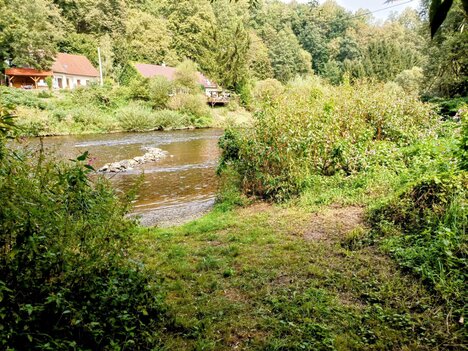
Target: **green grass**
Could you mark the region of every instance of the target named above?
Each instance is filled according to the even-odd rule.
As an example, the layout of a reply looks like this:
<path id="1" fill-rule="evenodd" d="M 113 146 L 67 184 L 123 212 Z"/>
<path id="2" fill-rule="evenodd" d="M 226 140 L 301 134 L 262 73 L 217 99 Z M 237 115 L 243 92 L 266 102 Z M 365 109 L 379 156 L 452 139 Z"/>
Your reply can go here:
<path id="1" fill-rule="evenodd" d="M 165 229 L 144 229 L 138 234 L 133 252 L 135 258 L 143 261 L 146 268 L 162 286 L 170 312 L 175 317 L 175 324 L 164 332 L 161 342 L 164 350 L 444 350 L 461 348 L 461 335 L 457 334 L 457 321 L 452 320 L 443 306 L 417 279 L 403 273 L 392 259 L 380 251 L 377 246 L 367 244 L 368 231 L 364 224 L 341 218 L 349 211 L 359 213 L 359 207 L 329 207 L 316 214 L 294 207 L 284 207 L 256 204 L 249 207 L 226 212 L 216 210 L 203 218 L 181 227 Z"/>

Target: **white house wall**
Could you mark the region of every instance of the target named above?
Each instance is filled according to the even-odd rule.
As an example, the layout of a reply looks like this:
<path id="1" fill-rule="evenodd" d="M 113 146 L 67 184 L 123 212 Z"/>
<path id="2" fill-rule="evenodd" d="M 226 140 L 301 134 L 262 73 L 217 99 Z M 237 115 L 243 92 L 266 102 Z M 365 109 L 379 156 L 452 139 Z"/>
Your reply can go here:
<path id="1" fill-rule="evenodd" d="M 96 77 L 69 75 L 64 74 L 54 73 L 53 78 L 53 85 L 54 89 L 73 89 L 80 86 L 86 86 L 93 82 L 97 81 L 97 77 Z M 59 85 L 60 78 L 62 82 L 62 86 Z"/>

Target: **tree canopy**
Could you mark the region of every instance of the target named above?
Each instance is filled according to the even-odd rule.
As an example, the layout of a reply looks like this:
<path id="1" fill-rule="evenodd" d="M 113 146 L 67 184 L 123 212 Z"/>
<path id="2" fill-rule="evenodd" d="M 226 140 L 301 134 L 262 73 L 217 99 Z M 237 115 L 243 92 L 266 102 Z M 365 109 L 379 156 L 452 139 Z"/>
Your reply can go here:
<path id="1" fill-rule="evenodd" d="M 208 76 L 227 88 L 238 91 L 258 80 L 276 79 L 284 83 L 298 76 L 312 74 L 320 75 L 334 84 L 340 84 L 346 75 L 352 79 L 371 79 L 379 81 L 393 81 L 401 73 L 417 67 L 423 71 L 422 91 L 426 94 L 453 95 L 466 95 L 467 83 L 467 31 L 463 30 L 466 20 L 466 0 L 424 1 L 420 12 L 408 10 L 385 21 L 375 21 L 370 14 L 360 10 L 354 14 L 331 0 L 320 3 L 316 1 L 287 3 L 277 0 L 183 0 L 179 1 L 159 0 L 31 0 L 26 2 L 18 0 L 0 0 L 0 59 L 3 65 L 31 66 L 45 69 L 49 68 L 57 51 L 86 55 L 93 63 L 97 65 L 97 46 L 101 47 L 106 77 L 118 80 L 128 62 L 142 62 L 175 66 L 187 59 L 191 60 Z M 443 12 L 444 21 L 434 30 L 434 10 Z"/>

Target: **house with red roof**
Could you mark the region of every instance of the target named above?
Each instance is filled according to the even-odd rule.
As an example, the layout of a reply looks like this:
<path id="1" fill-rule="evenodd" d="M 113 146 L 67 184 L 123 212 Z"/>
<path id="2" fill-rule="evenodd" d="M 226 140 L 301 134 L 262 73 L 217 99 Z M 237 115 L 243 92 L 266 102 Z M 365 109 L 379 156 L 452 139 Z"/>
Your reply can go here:
<path id="1" fill-rule="evenodd" d="M 46 81 L 48 77 L 52 77 L 52 86 L 56 89 L 73 89 L 77 87 L 89 85 L 90 83 L 98 81 L 99 77 L 99 72 L 85 56 L 81 55 L 68 54 L 64 53 L 59 53 L 54 62 L 51 69 L 47 71 L 30 68 L 23 68 L 17 67 L 5 69 L 5 74 L 7 78 L 9 86 L 18 88 L 29 89 L 39 89 L 48 87 Z"/>
<path id="2" fill-rule="evenodd" d="M 52 67 L 53 77 L 53 87 L 61 89 L 66 88 L 72 89 L 81 86 L 86 86 L 93 82 L 97 82 L 99 78 L 99 72 L 92 64 L 87 57 L 80 55 L 76 55 L 63 53 L 59 53 Z"/>
<path id="3" fill-rule="evenodd" d="M 135 63 L 134 66 L 139 74 L 145 78 L 151 78 L 157 76 L 162 76 L 166 78 L 170 81 L 175 80 L 176 68 L 170 67 L 163 65 L 159 65 L 139 63 Z M 211 96 L 215 92 L 219 92 L 220 88 L 217 84 L 209 79 L 201 73 L 197 71 L 198 77 L 198 82 L 203 88 L 207 96 Z"/>

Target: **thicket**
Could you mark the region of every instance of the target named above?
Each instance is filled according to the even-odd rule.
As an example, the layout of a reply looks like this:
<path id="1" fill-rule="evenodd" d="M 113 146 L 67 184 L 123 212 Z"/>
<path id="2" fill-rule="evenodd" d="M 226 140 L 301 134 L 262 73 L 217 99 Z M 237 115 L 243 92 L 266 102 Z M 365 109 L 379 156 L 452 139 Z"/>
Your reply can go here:
<path id="1" fill-rule="evenodd" d="M 287 85 L 284 93 L 263 93 L 263 87 L 258 95 L 261 99 L 255 103 L 258 107 L 253 128 L 249 129 L 228 131 L 220 143 L 224 150 L 222 164 L 230 163 L 240 175 L 243 190 L 247 193 L 266 198 L 281 200 L 298 194 L 310 185 L 310 178 L 315 175 L 330 176 L 336 174 L 349 175 L 365 171 L 374 165 L 387 163 L 387 150 L 409 145 L 414 142 L 435 135 L 440 118 L 434 113 L 431 105 L 422 103 L 416 97 L 406 94 L 401 90 L 390 89 L 381 83 L 358 83 L 354 85 L 346 84 L 337 87 L 324 84 L 318 79 L 311 78 L 306 80 L 299 79 Z M 268 89 L 275 87 L 271 84 Z"/>
<path id="2" fill-rule="evenodd" d="M 459 110 L 459 117 L 464 120 L 463 124 L 436 114 L 436 106 L 419 101 L 414 95 L 405 94 L 400 88 L 386 84 L 362 82 L 354 85 L 330 86 L 316 79 L 297 81 L 270 91 L 274 84 L 258 85 L 255 119 L 252 129 L 228 129 L 219 143 L 223 151 L 219 171 L 226 174 L 242 193 L 276 201 L 282 201 L 303 193 L 303 203 L 312 197 L 322 203 L 335 199 L 370 205 L 369 222 L 372 228 L 372 235 L 362 241 L 379 242 L 396 260 L 401 266 L 418 275 L 442 298 L 457 320 L 464 315 L 464 307 L 467 303 L 465 290 L 468 264 L 468 238 L 466 234 L 468 226 L 468 192 L 467 155 L 468 126 L 465 106 Z M 238 196 L 230 186 L 231 198 Z"/>
<path id="3" fill-rule="evenodd" d="M 91 180 L 89 176 L 91 168 L 87 163 L 87 155 L 83 154 L 71 163 L 62 163 L 49 160 L 41 153 L 33 155 L 5 147 L 5 136 L 13 127 L 11 116 L 3 107 L 0 112 L 0 238 L 0 348 L 7 350 L 45 350 L 150 349 L 156 345 L 158 325 L 168 316 L 160 292 L 138 263 L 129 259 L 126 252 L 135 231 L 135 224 L 125 218 L 129 202 L 124 199 L 119 199 L 106 181 L 100 178 Z"/>
<path id="4" fill-rule="evenodd" d="M 21 134 L 33 136 L 110 132 L 117 131 L 142 131 L 209 126 L 213 123 L 211 110 L 206 103 L 206 98 L 199 94 L 183 94 L 179 97 L 175 96 L 171 99 L 169 95 L 162 96 L 168 88 L 167 81 L 162 83 L 157 79 L 146 81 L 142 79 L 133 84 L 126 86 L 118 86 L 106 85 L 102 87 L 95 85 L 76 89 L 72 91 L 64 91 L 45 94 L 4 87 L 0 87 L 0 104 L 16 106 L 17 122 Z"/>

